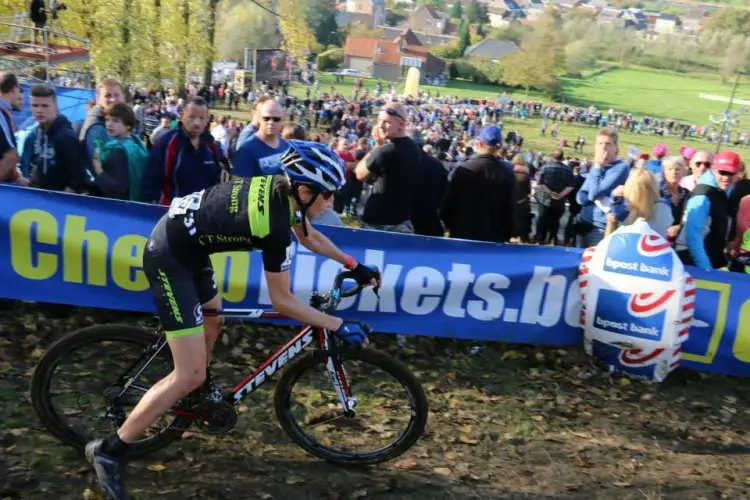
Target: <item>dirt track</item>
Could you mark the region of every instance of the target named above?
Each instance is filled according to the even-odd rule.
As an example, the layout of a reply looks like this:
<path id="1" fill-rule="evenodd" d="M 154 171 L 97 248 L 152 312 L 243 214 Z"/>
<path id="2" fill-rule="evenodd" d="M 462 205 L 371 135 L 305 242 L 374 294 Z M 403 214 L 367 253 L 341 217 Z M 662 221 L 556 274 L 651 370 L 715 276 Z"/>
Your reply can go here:
<path id="1" fill-rule="evenodd" d="M 125 478 L 134 498 L 299 499 L 396 498 L 423 499 L 515 498 L 522 499 L 741 499 L 750 497 L 750 382 L 680 371 L 658 386 L 601 374 L 581 352 L 492 344 L 473 357 L 468 343 L 414 339 L 407 349 L 397 348 L 389 337 L 380 337 L 375 343 L 401 357 L 420 377 L 430 397 L 431 411 L 427 434 L 413 450 L 395 462 L 370 469 L 342 469 L 310 458 L 288 441 L 273 417 L 271 386 L 245 401 L 251 407 L 228 437 L 210 437 L 195 430 L 168 449 L 127 466 Z M 0 327 L 0 498 L 45 499 L 99 498 L 93 475 L 80 455 L 63 446 L 41 428 L 28 401 L 28 382 L 38 357 L 57 335 L 91 324 L 137 321 L 137 317 L 91 310 L 56 308 L 52 319 L 49 307 L 13 303 L 14 311 L 5 310 Z M 289 335 L 283 328 L 264 328 L 230 327 L 227 341 L 216 355 L 225 386 L 237 381 L 249 363 L 258 364 Z"/>

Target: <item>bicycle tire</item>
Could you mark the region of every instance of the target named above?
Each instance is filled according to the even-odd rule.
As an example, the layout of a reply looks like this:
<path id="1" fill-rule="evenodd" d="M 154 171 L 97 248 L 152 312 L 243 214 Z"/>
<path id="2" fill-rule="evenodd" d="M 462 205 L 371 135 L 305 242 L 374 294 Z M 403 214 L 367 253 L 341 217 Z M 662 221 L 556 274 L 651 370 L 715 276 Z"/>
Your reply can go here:
<path id="1" fill-rule="evenodd" d="M 142 345 L 144 350 L 155 343 L 157 336 L 142 329 L 127 325 L 114 324 L 110 325 L 98 325 L 71 332 L 52 344 L 40 360 L 32 376 L 30 395 L 35 412 L 45 427 L 62 442 L 82 452 L 88 439 L 65 424 L 55 410 L 47 396 L 51 383 L 51 376 L 58 364 L 75 350 L 89 344 L 106 341 L 125 341 Z M 178 416 L 161 431 L 145 440 L 132 443 L 127 453 L 127 457 L 138 457 L 150 454 L 165 447 L 180 438 L 193 419 Z"/>
<path id="2" fill-rule="evenodd" d="M 294 385 L 305 372 L 325 361 L 314 351 L 307 352 L 286 367 L 276 386 L 274 401 L 275 412 L 281 427 L 293 442 L 312 455 L 337 465 L 352 466 L 361 466 L 372 465 L 392 460 L 409 450 L 421 436 L 425 428 L 429 412 L 429 405 L 426 394 L 420 382 L 402 363 L 384 352 L 368 348 L 350 348 L 341 352 L 341 357 L 345 360 L 355 360 L 374 365 L 392 375 L 406 389 L 414 409 L 407 431 L 394 443 L 381 450 L 361 454 L 345 453 L 327 447 L 310 438 L 298 425 L 292 414 L 290 402 Z"/>

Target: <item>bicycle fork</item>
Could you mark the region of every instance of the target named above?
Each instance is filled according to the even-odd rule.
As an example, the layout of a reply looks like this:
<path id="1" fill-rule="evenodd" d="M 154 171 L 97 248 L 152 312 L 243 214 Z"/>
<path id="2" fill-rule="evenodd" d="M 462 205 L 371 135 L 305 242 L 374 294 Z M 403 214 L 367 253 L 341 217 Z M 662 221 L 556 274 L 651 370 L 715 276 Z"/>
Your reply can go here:
<path id="1" fill-rule="evenodd" d="M 327 373 L 330 377 L 342 408 L 345 416 L 352 419 L 356 414 L 357 399 L 351 392 L 350 380 L 339 355 L 335 354 L 326 356 L 324 358 Z M 321 346 L 324 351 L 328 351 L 330 344 L 330 332 L 327 330 L 320 330 L 320 336 Z"/>

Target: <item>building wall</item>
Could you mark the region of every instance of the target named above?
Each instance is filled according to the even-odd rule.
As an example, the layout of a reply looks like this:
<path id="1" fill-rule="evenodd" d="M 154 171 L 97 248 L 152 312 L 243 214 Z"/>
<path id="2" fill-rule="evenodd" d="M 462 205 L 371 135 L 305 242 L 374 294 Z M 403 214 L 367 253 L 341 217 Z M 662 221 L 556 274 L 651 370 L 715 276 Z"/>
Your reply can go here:
<path id="1" fill-rule="evenodd" d="M 346 7 L 347 12 L 350 12 L 366 14 L 373 14 L 373 4 L 371 0 L 347 0 Z"/>
<path id="2" fill-rule="evenodd" d="M 496 28 L 503 28 L 508 26 L 509 24 L 508 20 L 504 19 L 502 14 L 496 14 L 490 13 L 488 15 L 490 22 L 491 27 Z"/>
<path id="3" fill-rule="evenodd" d="M 674 33 L 676 30 L 676 23 L 671 20 L 667 20 L 657 19 L 654 28 L 655 31 L 659 33 Z"/>
<path id="4" fill-rule="evenodd" d="M 345 57 L 344 66 L 346 67 L 355 69 L 369 75 L 373 70 L 373 64 L 370 59 L 358 57 L 347 56 Z"/>
<path id="5" fill-rule="evenodd" d="M 372 77 L 376 79 L 380 79 L 388 81 L 396 81 L 400 80 L 401 76 L 401 67 L 394 65 L 376 64 L 373 65 Z"/>

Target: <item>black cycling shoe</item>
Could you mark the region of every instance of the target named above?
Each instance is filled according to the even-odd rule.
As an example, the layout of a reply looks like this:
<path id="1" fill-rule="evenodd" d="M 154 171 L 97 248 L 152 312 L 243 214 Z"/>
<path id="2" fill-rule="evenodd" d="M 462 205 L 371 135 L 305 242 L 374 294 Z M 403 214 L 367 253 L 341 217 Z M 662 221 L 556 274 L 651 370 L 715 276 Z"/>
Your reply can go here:
<path id="1" fill-rule="evenodd" d="M 91 463 L 95 470 L 99 484 L 111 500 L 129 500 L 120 472 L 120 466 L 121 460 L 105 454 L 101 451 L 104 439 L 98 439 L 87 443 L 85 450 L 86 459 Z"/>

